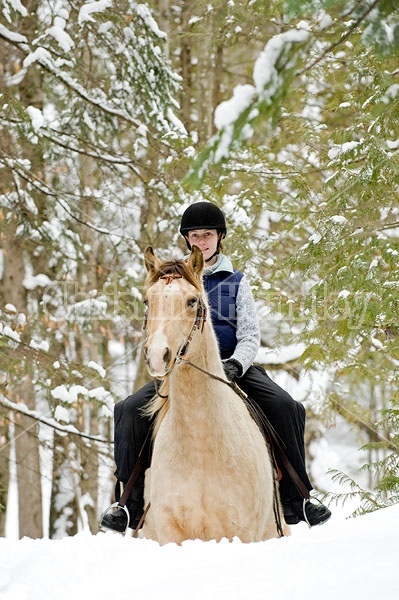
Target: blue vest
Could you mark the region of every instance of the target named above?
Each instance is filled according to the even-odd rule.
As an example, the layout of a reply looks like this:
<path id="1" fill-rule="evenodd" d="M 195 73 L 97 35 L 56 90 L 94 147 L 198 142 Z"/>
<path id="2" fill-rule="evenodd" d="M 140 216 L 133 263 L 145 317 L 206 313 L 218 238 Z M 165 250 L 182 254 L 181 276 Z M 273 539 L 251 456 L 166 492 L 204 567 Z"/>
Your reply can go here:
<path id="1" fill-rule="evenodd" d="M 236 271 L 232 273 L 227 271 L 221 271 L 203 277 L 203 283 L 207 294 L 210 307 L 212 323 L 218 340 L 221 358 L 223 359 L 230 358 L 234 351 L 237 345 L 236 330 L 237 319 L 236 312 L 236 301 L 239 285 L 243 276 L 242 272 Z"/>

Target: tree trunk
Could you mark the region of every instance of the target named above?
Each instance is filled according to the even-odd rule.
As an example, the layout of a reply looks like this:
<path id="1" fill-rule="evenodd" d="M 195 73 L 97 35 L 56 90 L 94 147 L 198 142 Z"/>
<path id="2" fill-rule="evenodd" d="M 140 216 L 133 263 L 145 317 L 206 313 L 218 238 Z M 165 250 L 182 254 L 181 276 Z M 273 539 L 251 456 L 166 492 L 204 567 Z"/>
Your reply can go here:
<path id="1" fill-rule="evenodd" d="M 0 415 L 0 537 L 4 537 L 5 535 L 6 514 L 8 497 L 9 479 L 9 459 L 10 455 L 9 436 L 9 428 L 7 415 Z"/>
<path id="2" fill-rule="evenodd" d="M 39 447 L 39 443 L 35 421 L 20 414 L 15 416 L 15 434 L 19 511 L 19 531 L 20 537 L 25 536 L 35 538 L 43 536 L 42 505 Z M 27 302 L 25 290 L 23 285 L 24 271 L 23 251 L 20 242 L 16 236 L 15 226 L 8 229 L 9 238 L 4 249 L 4 266 L 2 291 L 4 298 L 15 306 L 18 311 L 27 314 Z M 35 398 L 32 377 L 28 362 L 23 361 L 19 368 L 19 372 L 14 373 L 12 384 L 9 389 L 9 399 L 13 402 L 23 402 L 30 410 L 35 410 Z"/>
<path id="3" fill-rule="evenodd" d="M 190 9 L 189 2 L 184 1 L 182 6 L 181 19 L 181 24 L 182 34 L 180 54 L 181 59 L 180 62 L 180 73 L 183 80 L 181 97 L 180 100 L 182 121 L 187 131 L 191 131 L 192 127 L 191 121 L 192 117 L 191 113 L 192 107 L 192 67 L 191 63 L 192 57 L 192 43 L 189 31 L 189 20 L 191 12 Z"/>

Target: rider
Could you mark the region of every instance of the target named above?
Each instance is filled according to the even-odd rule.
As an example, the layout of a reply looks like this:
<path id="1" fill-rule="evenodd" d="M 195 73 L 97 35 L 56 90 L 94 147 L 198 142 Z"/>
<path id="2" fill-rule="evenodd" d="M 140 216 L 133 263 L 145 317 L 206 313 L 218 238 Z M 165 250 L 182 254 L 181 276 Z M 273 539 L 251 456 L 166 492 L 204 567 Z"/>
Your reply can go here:
<path id="1" fill-rule="evenodd" d="M 181 219 L 180 233 L 184 236 L 189 250 L 195 244 L 201 249 L 205 262 L 203 281 L 211 312 L 212 321 L 218 341 L 226 377 L 230 381 L 235 380 L 238 385 L 256 404 L 269 421 L 283 443 L 286 456 L 302 482 L 302 489 L 313 490 L 305 468 L 304 432 L 305 426 L 305 407 L 271 380 L 263 368 L 252 364 L 259 349 L 260 337 L 254 299 L 247 279 L 242 273 L 233 269 L 230 259 L 222 253 L 222 241 L 226 234 L 226 222 L 223 212 L 215 205 L 209 202 L 198 202 L 188 206 Z M 155 394 L 155 383 L 151 381 L 135 393 L 115 405 L 115 450 L 116 476 L 119 481 L 126 483 L 133 468 L 151 425 L 149 420 L 140 411 Z M 280 482 L 280 493 L 286 522 L 291 525 L 305 520 L 311 527 L 326 522 L 331 516 L 330 510 L 322 504 L 312 502 L 306 494 L 300 492 L 297 485 L 283 464 L 279 464 L 282 475 Z M 129 526 L 135 529 L 143 512 L 144 471 L 150 465 L 148 456 L 126 504 L 131 518 Z M 121 531 L 126 529 L 127 517 L 123 508 L 104 514 L 101 524 L 105 528 Z"/>

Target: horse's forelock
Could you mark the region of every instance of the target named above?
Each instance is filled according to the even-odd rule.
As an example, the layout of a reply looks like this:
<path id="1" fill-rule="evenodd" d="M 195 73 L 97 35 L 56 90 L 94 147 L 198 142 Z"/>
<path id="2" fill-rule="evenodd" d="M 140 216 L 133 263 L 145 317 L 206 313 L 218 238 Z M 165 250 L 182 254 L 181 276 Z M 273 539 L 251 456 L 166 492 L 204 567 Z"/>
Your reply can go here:
<path id="1" fill-rule="evenodd" d="M 200 286 L 198 281 L 195 277 L 194 274 L 188 265 L 186 261 L 182 260 L 176 260 L 174 261 L 167 261 L 163 263 L 157 268 L 154 269 L 150 274 L 148 280 L 148 287 L 152 285 L 157 282 L 160 278 L 166 275 L 178 275 L 185 279 L 189 283 L 195 287 L 200 292 Z"/>

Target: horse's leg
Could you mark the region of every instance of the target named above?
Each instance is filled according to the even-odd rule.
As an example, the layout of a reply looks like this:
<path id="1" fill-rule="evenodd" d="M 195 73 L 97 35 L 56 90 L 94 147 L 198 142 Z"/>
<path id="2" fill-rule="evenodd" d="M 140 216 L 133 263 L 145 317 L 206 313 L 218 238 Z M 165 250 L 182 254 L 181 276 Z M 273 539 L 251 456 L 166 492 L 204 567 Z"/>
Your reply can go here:
<path id="1" fill-rule="evenodd" d="M 158 541 L 156 535 L 155 526 L 153 516 L 153 512 L 150 505 L 147 513 L 145 517 L 143 526 L 139 532 L 139 537 L 142 538 L 152 539 L 153 540 Z M 151 468 L 147 468 L 145 472 L 144 502 L 144 506 L 147 507 L 150 502 L 151 492 Z"/>
<path id="2" fill-rule="evenodd" d="M 277 527 L 276 519 L 273 510 L 271 513 L 267 521 L 263 532 L 262 539 L 263 540 L 280 537 L 280 533 Z M 282 511 L 280 507 L 280 512 L 281 524 L 282 532 L 284 536 L 291 536 L 291 530 L 289 526 L 285 523 Z"/>
<path id="3" fill-rule="evenodd" d="M 188 537 L 176 516 L 173 509 L 169 507 L 159 507 L 157 517 L 157 539 L 161 545 L 165 544 L 169 542 L 173 542 L 180 545 Z"/>

